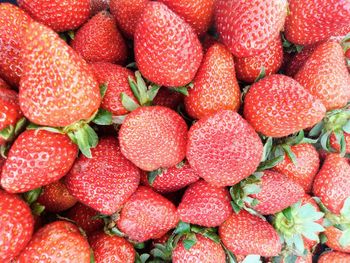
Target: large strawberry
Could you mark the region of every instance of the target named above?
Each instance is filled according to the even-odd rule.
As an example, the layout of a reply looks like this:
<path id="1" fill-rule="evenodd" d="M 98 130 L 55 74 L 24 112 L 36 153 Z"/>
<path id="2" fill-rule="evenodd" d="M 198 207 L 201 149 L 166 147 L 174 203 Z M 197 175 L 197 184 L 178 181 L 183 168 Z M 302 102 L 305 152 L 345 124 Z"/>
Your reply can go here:
<path id="1" fill-rule="evenodd" d="M 257 134 L 249 124 L 237 113 L 233 111 L 225 110 L 227 111 L 221 111 L 212 116 L 206 117 L 200 120 L 192 126 L 189 132 L 189 136 L 186 156 L 191 166 L 198 174 L 201 177 L 211 184 L 218 186 L 224 186 L 233 185 L 253 173 L 256 169 L 262 157 L 262 153 L 263 149 L 261 140 Z"/>
<path id="2" fill-rule="evenodd" d="M 85 22 L 89 18 L 90 12 L 90 0 L 18 0 L 17 3 L 21 8 L 29 13 L 31 17 L 56 31 L 60 32 L 69 30 L 73 30 L 77 28 Z"/>
<path id="3" fill-rule="evenodd" d="M 184 86 L 191 82 L 195 75 L 200 65 L 202 58 L 202 50 L 201 45 L 194 30 L 183 20 L 165 5 L 157 2 L 149 2 L 146 7 L 137 25 L 134 37 L 135 41 L 134 46 L 136 63 L 143 76 L 149 80 L 159 85 L 170 86 Z"/>
<path id="4" fill-rule="evenodd" d="M 289 135 L 298 131 L 312 126 L 321 121 L 325 114 L 326 110 L 322 102 L 313 96 L 297 82 L 291 78 L 283 75 L 276 74 L 267 77 L 253 84 L 250 88 L 245 98 L 244 109 L 244 115 L 247 121 L 254 127 L 256 131 L 261 133 L 266 136 L 277 137 L 281 137 Z"/>
<path id="5" fill-rule="evenodd" d="M 0 262 L 10 262 L 14 257 L 18 255 L 21 250 L 26 246 L 32 236 L 33 230 L 34 221 L 30 209 L 27 204 L 16 195 L 8 193 L 0 189 Z"/>
<path id="6" fill-rule="evenodd" d="M 185 98 L 185 103 L 186 111 L 194 118 L 199 119 L 212 114 L 220 110 L 233 110 L 237 111 L 240 105 L 240 89 L 236 77 L 233 57 L 223 44 L 215 44 L 209 48 L 198 71 L 193 83 L 193 87 L 189 89 L 188 94 Z"/>
<path id="7" fill-rule="evenodd" d="M 78 153 L 77 147 L 72 143 L 67 135 L 41 130 L 27 130 L 18 137 L 12 146 L 9 152 L 8 157 L 2 171 L 1 178 L 1 186 L 7 191 L 16 193 L 28 191 L 51 183 L 63 177 L 70 169 Z"/>
<path id="8" fill-rule="evenodd" d="M 331 251 L 324 253 L 319 257 L 318 262 L 319 263 L 330 263 L 328 262 L 337 263 L 345 263 L 350 262 L 350 254 L 346 253 L 339 252 L 335 251 Z"/>
<path id="9" fill-rule="evenodd" d="M 284 24 L 284 21 L 287 14 L 287 1 L 271 0 L 255 0 L 251 1 L 239 0 L 218 0 L 216 3 L 216 10 L 215 14 L 216 18 L 216 27 L 223 42 L 236 57 L 246 57 L 256 55 L 264 50 L 271 41 L 277 37 Z"/>

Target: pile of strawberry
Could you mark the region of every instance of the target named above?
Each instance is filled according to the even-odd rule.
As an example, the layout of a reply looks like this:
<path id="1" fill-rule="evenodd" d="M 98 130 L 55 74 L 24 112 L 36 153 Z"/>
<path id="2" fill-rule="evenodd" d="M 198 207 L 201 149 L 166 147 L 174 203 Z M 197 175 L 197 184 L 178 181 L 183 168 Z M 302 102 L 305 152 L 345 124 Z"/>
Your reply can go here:
<path id="1" fill-rule="evenodd" d="M 350 263 L 350 29 L 350 0 L 17 0 L 18 6 L 8 3 L 0 3 L 0 262 L 62 262 L 79 263 L 92 262 L 149 263 L 166 262 L 183 263 L 268 262 L 275 263 Z"/>

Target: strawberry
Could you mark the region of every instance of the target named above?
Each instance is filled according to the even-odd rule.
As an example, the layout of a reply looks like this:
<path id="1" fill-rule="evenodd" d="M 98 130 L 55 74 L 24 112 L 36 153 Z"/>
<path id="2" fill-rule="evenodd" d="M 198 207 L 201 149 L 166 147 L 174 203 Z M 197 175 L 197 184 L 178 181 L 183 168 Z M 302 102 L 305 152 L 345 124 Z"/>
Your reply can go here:
<path id="1" fill-rule="evenodd" d="M 350 244 L 342 245 L 340 242 L 341 239 L 344 234 L 344 231 L 341 230 L 334 226 L 329 226 L 331 227 L 327 227 L 324 233 L 327 240 L 326 243 L 327 246 L 332 249 L 338 251 L 348 253 L 350 253 Z M 349 230 L 349 225 L 348 228 Z"/>
<path id="2" fill-rule="evenodd" d="M 328 111 L 329 110 L 340 108 L 346 105 L 350 88 L 350 76 L 345 63 L 345 57 L 340 44 L 333 42 L 326 42 L 319 45 L 305 63 L 295 76 L 295 79 L 313 95 L 322 101 Z"/>
<path id="3" fill-rule="evenodd" d="M 329 138 L 329 141 L 330 145 L 335 151 L 340 152 L 341 152 L 341 146 L 338 141 L 335 134 L 333 132 Z M 345 152 L 349 154 L 350 152 L 350 133 L 344 132 L 345 150 Z"/>
<path id="4" fill-rule="evenodd" d="M 81 154 L 66 177 L 65 182 L 69 192 L 81 202 L 104 214 L 112 214 L 118 210 L 135 191 L 139 185 L 140 177 L 140 170 L 123 156 L 118 145 L 118 141 L 114 137 L 101 138 L 97 147 L 92 150 L 92 158 L 87 158 Z"/>
<path id="5" fill-rule="evenodd" d="M 88 20 L 90 13 L 90 0 L 24 0 L 18 0 L 17 2 L 21 9 L 22 9 L 29 13 L 31 17 L 56 31 L 61 32 L 75 29 L 82 25 L 86 21 Z"/>
<path id="6" fill-rule="evenodd" d="M 289 76 L 294 77 L 297 73 L 303 66 L 311 55 L 314 52 L 318 45 L 316 44 L 314 45 L 312 45 L 304 47 L 301 52 L 297 53 L 293 56 L 291 60 L 287 65 L 285 71 L 287 76 Z"/>
<path id="7" fill-rule="evenodd" d="M 195 123 L 190 129 L 188 137 L 187 153 L 186 156 L 191 166 L 199 176 L 211 184 L 217 186 L 223 186 L 234 185 L 254 172 L 259 164 L 262 156 L 263 147 L 260 138 L 249 124 L 237 113 L 233 111 L 226 110 L 218 112 L 214 115 L 204 118 Z"/>
<path id="8" fill-rule="evenodd" d="M 0 189 L 0 262 L 10 262 L 13 258 L 19 254 L 22 249 L 26 246 L 32 236 L 33 230 L 34 221 L 30 209 L 27 204 L 16 195 L 8 193 Z"/>
<path id="9" fill-rule="evenodd" d="M 93 251 L 94 255 L 95 262 L 113 262 L 134 263 L 135 261 L 135 250 L 133 246 L 127 241 L 124 238 L 116 236 L 111 236 L 106 234 L 102 232 L 98 232 L 89 237 L 89 242 Z"/>
<path id="10" fill-rule="evenodd" d="M 78 149 L 70 140 L 67 135 L 41 130 L 26 130 L 16 139 L 9 152 L 8 157 L 2 171 L 1 178 L 1 185 L 6 191 L 16 193 L 21 193 L 46 185 L 58 180 L 68 172 L 72 165 L 78 153 Z"/>
<path id="11" fill-rule="evenodd" d="M 67 187 L 66 186 L 63 181 L 57 181 L 43 187 L 42 190 L 41 194 L 37 200 L 41 205 L 45 206 L 45 210 L 51 212 L 56 213 L 64 211 L 74 206 L 77 202 L 76 198 L 71 195 L 68 191 Z"/>
<path id="12" fill-rule="evenodd" d="M 242 81 L 249 83 L 253 83 L 257 79 L 261 73 L 264 73 L 264 76 L 268 76 L 277 72 L 281 66 L 283 61 L 283 49 L 281 40 L 279 36 L 272 40 L 266 48 L 261 52 L 256 55 L 248 57 L 239 57 L 235 58 L 235 63 L 237 78 Z"/>
<path id="13" fill-rule="evenodd" d="M 165 5 L 157 2 L 149 2 L 146 7 L 139 21 L 135 30 L 134 41 L 134 47 L 136 63 L 143 76 L 149 80 L 159 85 L 168 86 L 183 86 L 188 84 L 194 77 L 200 65 L 202 58 L 202 50 L 201 45 L 194 30 L 183 20 Z"/>
<path id="14" fill-rule="evenodd" d="M 168 108 L 160 106 L 147 106 L 137 108 L 126 117 L 119 131 L 119 139 L 121 150 L 124 156 L 144 171 L 152 171 L 161 168 L 168 168 L 176 165 L 184 159 L 186 150 L 187 132 L 187 126 L 184 120 L 174 111 Z"/>
<path id="15" fill-rule="evenodd" d="M 278 234 L 270 224 L 262 219 L 243 210 L 238 213 L 239 214 L 233 213 L 219 228 L 219 235 L 222 242 L 229 250 L 235 254 L 243 255 L 256 254 L 267 257 L 278 255 L 281 250 L 281 245 Z"/>
<path id="16" fill-rule="evenodd" d="M 253 126 L 256 131 L 261 133 L 266 136 L 277 137 L 281 137 L 289 135 L 298 131 L 312 126 L 321 121 L 325 114 L 326 110 L 322 102 L 314 97 L 296 81 L 289 77 L 276 74 L 267 77 L 253 84 L 250 88 L 245 98 L 244 111 L 244 116 L 249 123 Z"/>
<path id="17" fill-rule="evenodd" d="M 236 57 L 247 57 L 259 54 L 264 51 L 270 42 L 277 37 L 283 26 L 285 18 L 287 14 L 287 1 L 271 0 L 255 0 L 251 1 L 239 0 L 217 0 L 215 13 L 216 25 L 219 34 L 223 42 Z"/>
<path id="18" fill-rule="evenodd" d="M 121 210 L 120 217 L 117 222 L 117 225 L 120 230 L 132 240 L 139 242 L 143 242 L 150 239 L 159 238 L 171 229 L 175 227 L 178 222 L 178 217 L 175 206 L 168 200 L 148 187 L 140 186 L 136 192 L 132 195 Z"/>
<path id="19" fill-rule="evenodd" d="M 100 11 L 107 10 L 109 7 L 110 0 L 91 0 L 90 7 L 91 8 L 90 12 L 91 16 L 93 16 L 100 12 Z"/>
<path id="20" fill-rule="evenodd" d="M 209 185 L 206 181 L 200 180 L 193 184 L 186 190 L 181 202 L 178 207 L 178 213 L 181 221 L 184 222 L 198 225 L 208 227 L 215 227 L 220 225 L 231 215 L 233 211 L 230 202 L 231 198 L 227 189 L 223 187 L 217 187 Z"/>
<path id="21" fill-rule="evenodd" d="M 10 87 L 6 82 L 5 80 L 4 82 L 4 80 L 0 78 L 0 89 L 10 89 Z"/>
<path id="22" fill-rule="evenodd" d="M 350 254 L 334 251 L 328 251 L 330 252 L 324 253 L 319 257 L 318 262 L 319 263 L 330 263 L 328 262 L 337 263 L 345 263 L 350 262 Z"/>
<path id="23" fill-rule="evenodd" d="M 190 25 L 194 28 L 198 35 L 202 35 L 208 30 L 213 19 L 215 0 L 206 0 L 202 1 L 194 0 L 189 1 L 185 0 L 158 0 L 167 5 L 170 9 L 176 13 L 181 17 Z"/>
<path id="24" fill-rule="evenodd" d="M 163 106 L 166 107 L 176 110 L 179 105 L 180 105 L 184 98 L 184 95 L 179 92 L 173 91 L 175 90 L 169 89 L 164 87 L 164 88 L 159 89 L 159 90 L 156 96 L 153 100 L 153 105 Z"/>
<path id="25" fill-rule="evenodd" d="M 285 26 L 285 33 L 286 37 L 290 42 L 301 45 L 310 45 L 327 39 L 336 33 L 340 28 L 345 27 L 348 23 L 347 17 L 350 15 L 350 9 L 347 1 L 329 0 L 326 1 L 322 0 L 289 0 L 289 14 L 286 19 Z"/>
<path id="26" fill-rule="evenodd" d="M 46 262 L 77 262 L 86 263 L 90 262 L 90 250 L 88 242 L 81 234 L 78 228 L 72 223 L 65 221 L 57 221 L 44 226 L 35 233 L 27 246 L 20 254 L 17 259 L 17 262 L 21 263 L 28 262 L 37 262 L 41 261 Z"/>
<path id="27" fill-rule="evenodd" d="M 127 48 L 123 38 L 116 26 L 116 23 L 111 14 L 106 11 L 102 11 L 93 17 L 77 31 L 71 43 L 72 48 L 88 62 L 101 62 L 122 63 L 126 60 L 127 54 Z"/>
<path id="28" fill-rule="evenodd" d="M 185 98 L 185 107 L 188 114 L 194 118 L 199 119 L 212 114 L 220 110 L 231 110 L 238 111 L 240 104 L 240 89 L 238 85 L 235 73 L 233 57 L 226 47 L 220 44 L 215 44 L 209 48 L 198 71 L 193 83 L 193 87 L 189 89 L 188 94 Z"/>
<path id="29" fill-rule="evenodd" d="M 4 78 L 10 85 L 18 86 L 20 79 L 21 74 L 22 76 L 23 63 L 20 58 L 20 54 L 22 49 L 21 40 L 22 37 L 31 20 L 28 14 L 27 14 L 22 10 L 15 6 L 8 3 L 0 3 L 0 43 L 1 41 L 0 50 L 0 76 Z"/>

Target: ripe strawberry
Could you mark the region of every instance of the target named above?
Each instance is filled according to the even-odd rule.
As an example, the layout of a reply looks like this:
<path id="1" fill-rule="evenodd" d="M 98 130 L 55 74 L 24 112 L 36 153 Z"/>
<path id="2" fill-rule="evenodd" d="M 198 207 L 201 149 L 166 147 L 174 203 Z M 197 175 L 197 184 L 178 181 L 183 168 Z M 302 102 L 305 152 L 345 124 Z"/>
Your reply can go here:
<path id="1" fill-rule="evenodd" d="M 151 188 L 140 186 L 137 191 L 133 194 L 125 204 L 121 211 L 120 217 L 117 222 L 118 228 L 132 240 L 139 242 L 143 242 L 150 239 L 159 238 L 171 229 L 175 227 L 179 220 L 177 215 L 176 208 L 171 202 L 159 194 L 151 190 Z"/>
<path id="2" fill-rule="evenodd" d="M 287 14 L 287 1 L 271 0 L 255 0 L 251 1 L 239 0 L 217 0 L 216 5 L 216 11 L 215 15 L 216 19 L 216 27 L 223 42 L 236 57 L 247 57 L 259 54 L 264 51 L 270 42 L 277 37 L 283 26 L 285 18 Z"/>
<path id="3" fill-rule="evenodd" d="M 1 77 L 0 80 L 0 87 L 1 91 L 3 89 L 10 89 L 10 87 Z"/>
<path id="4" fill-rule="evenodd" d="M 16 193 L 21 193 L 49 184 L 63 177 L 70 169 L 78 153 L 77 147 L 70 141 L 69 137 L 63 134 L 49 132 L 44 130 L 26 130 L 16 139 L 9 152 L 8 157 L 2 171 L 1 178 L 1 185 L 6 191 Z"/>
<path id="5" fill-rule="evenodd" d="M 316 45 L 312 45 L 304 47 L 301 52 L 294 55 L 291 60 L 287 65 L 285 71 L 287 76 L 289 76 L 294 77 L 297 73 L 304 65 L 308 59 L 312 54 L 315 50 L 317 48 L 318 44 L 314 44 Z"/>
<path id="6" fill-rule="evenodd" d="M 339 152 L 341 151 L 341 147 L 334 133 L 332 133 L 329 140 L 330 144 L 331 147 L 338 152 Z M 350 153 L 350 134 L 345 132 L 344 133 L 344 138 L 346 147 L 345 150 L 346 153 Z"/>
<path id="7" fill-rule="evenodd" d="M 137 65 L 143 76 L 149 80 L 159 85 L 168 86 L 183 86 L 188 84 L 194 77 L 200 65 L 202 58 L 202 50 L 201 45 L 194 30 L 185 22 L 165 5 L 157 2 L 149 2 L 146 7 L 137 25 L 134 37 L 135 41 L 134 45 L 135 57 Z"/>
<path id="8" fill-rule="evenodd" d="M 345 263 L 350 262 L 350 254 L 334 251 L 328 251 L 330 252 L 324 253 L 319 257 L 318 262 L 319 263 L 330 263 L 328 262 L 337 263 Z"/>
<path id="9" fill-rule="evenodd" d="M 331 227 L 327 227 L 324 233 L 327 239 L 326 244 L 328 247 L 334 250 L 346 253 L 350 253 L 350 245 L 348 244 L 345 246 L 344 246 L 340 244 L 340 240 L 344 232 L 334 226 L 329 226 Z"/>
<path id="10" fill-rule="evenodd" d="M 56 213 L 64 211 L 74 206 L 77 202 L 76 198 L 69 193 L 67 188 L 63 181 L 57 181 L 55 182 L 50 184 L 42 188 L 42 192 L 37 201 L 42 205 L 45 206 L 45 210 L 51 212 Z"/>
<path id="11" fill-rule="evenodd" d="M 88 62 L 101 62 L 122 63 L 126 60 L 127 54 L 127 48 L 123 38 L 117 27 L 114 19 L 111 14 L 106 11 L 102 11 L 93 17 L 77 31 L 71 44 L 72 48 Z"/>
<path id="12" fill-rule="evenodd" d="M 233 211 L 230 202 L 231 198 L 229 193 L 227 189 L 223 187 L 217 187 L 209 185 L 206 181 L 200 180 L 193 184 L 186 190 L 181 202 L 178 207 L 178 213 L 181 221 L 192 224 L 208 227 L 215 227 L 220 225 L 231 215 Z"/>
<path id="13" fill-rule="evenodd" d="M 160 88 L 156 96 L 153 100 L 153 105 L 163 106 L 166 107 L 176 110 L 179 105 L 180 105 L 184 98 L 184 95 L 179 92 L 174 91 L 170 89 L 163 87 L 165 88 Z"/>
<path id="14" fill-rule="evenodd" d="M 146 106 L 137 108 L 127 116 L 122 125 L 119 132 L 119 140 L 122 154 L 128 159 L 141 169 L 147 171 L 152 171 L 161 168 L 168 168 L 176 165 L 184 159 L 186 150 L 187 132 L 187 126 L 184 120 L 175 112 L 167 108 L 160 106 Z"/>
<path id="15" fill-rule="evenodd" d="M 90 6 L 91 10 L 90 11 L 90 15 L 93 16 L 100 12 L 104 10 L 107 10 L 109 7 L 110 0 L 91 0 Z"/>
<path id="16" fill-rule="evenodd" d="M 56 31 L 61 32 L 75 29 L 82 25 L 86 21 L 88 20 L 90 13 L 90 0 L 18 0 L 17 2 L 21 9 L 22 9 L 29 13 L 31 17 Z"/>
<path id="17" fill-rule="evenodd" d="M 15 86 L 19 85 L 20 77 L 22 73 L 23 64 L 20 58 L 21 49 L 21 38 L 24 34 L 27 27 L 31 19 L 24 11 L 13 5 L 8 3 L 0 3 L 0 43 L 1 41 L 0 50 L 0 76 L 4 78 L 10 84 Z"/>
<path id="18" fill-rule="evenodd" d="M 66 177 L 65 182 L 69 192 L 81 202 L 104 214 L 112 214 L 118 210 L 135 191 L 139 185 L 140 177 L 140 170 L 123 156 L 118 145 L 118 141 L 114 137 L 101 138 L 97 147 L 92 150 L 92 158 L 87 158 L 81 154 Z"/>
<path id="19" fill-rule="evenodd" d="M 26 248 L 22 251 L 16 261 L 20 263 L 31 262 L 37 262 L 41 261 L 46 262 L 77 262 L 86 263 L 90 262 L 90 250 L 88 242 L 81 234 L 78 228 L 72 223 L 65 221 L 56 221 L 45 226 L 38 230 L 33 236 Z"/>
<path id="20" fill-rule="evenodd" d="M 277 72 L 281 66 L 283 61 L 283 49 L 281 39 L 279 35 L 274 39 L 273 39 L 263 51 L 254 56 L 247 57 L 235 58 L 235 64 L 237 76 L 238 80 L 244 81 L 248 83 L 253 83 L 259 76 L 262 72 L 262 68 L 266 77 Z"/>
<path id="21" fill-rule="evenodd" d="M 322 101 L 328 111 L 329 110 L 340 108 L 346 105 L 350 88 L 350 76 L 345 63 L 345 57 L 340 44 L 333 42 L 326 42 L 319 45 L 305 63 L 295 76 L 295 79 L 313 95 Z"/>
<path id="22" fill-rule="evenodd" d="M 7 193 L 0 189 L 0 262 L 10 262 L 14 257 L 18 255 L 21 250 L 26 246 L 32 236 L 33 230 L 34 221 L 30 209 L 27 204 L 16 195 Z"/>
<path id="23" fill-rule="evenodd" d="M 131 263 L 135 263 L 135 250 L 133 246 L 127 241 L 124 238 L 116 236 L 111 236 L 106 234 L 102 232 L 98 232 L 89 237 L 89 242 L 93 251 L 94 255 L 95 262 L 114 262 Z"/>
<path id="24" fill-rule="evenodd" d="M 345 27 L 348 23 L 347 19 L 350 14 L 350 10 L 347 1 L 330 0 L 326 1 L 322 0 L 289 0 L 289 14 L 286 19 L 285 26 L 285 33 L 286 37 L 290 42 L 301 45 L 310 45 L 327 39 L 336 33 L 340 28 Z"/>
<path id="25" fill-rule="evenodd" d="M 298 131 L 312 126 L 321 121 L 325 114 L 326 109 L 320 101 L 314 97 L 296 81 L 289 77 L 275 74 L 267 77 L 253 84 L 250 88 L 245 98 L 244 111 L 244 115 L 247 121 L 254 127 L 256 131 L 261 133 L 266 136 L 275 137 L 281 137 L 289 135 Z"/>
<path id="26" fill-rule="evenodd" d="M 236 77 L 233 57 L 223 44 L 215 44 L 208 49 L 208 50 L 194 80 L 193 87 L 188 90 L 189 95 L 185 97 L 185 107 L 188 114 L 194 118 L 199 119 L 212 114 L 220 110 L 231 110 L 238 111 L 240 104 L 240 89 Z"/>
<path id="27" fill-rule="evenodd" d="M 219 228 L 219 235 L 223 243 L 229 250 L 235 254 L 243 255 L 256 254 L 267 257 L 278 255 L 281 250 L 281 245 L 278 234 L 270 224 L 262 219 L 243 210 L 238 213 L 239 214 L 233 213 Z"/>

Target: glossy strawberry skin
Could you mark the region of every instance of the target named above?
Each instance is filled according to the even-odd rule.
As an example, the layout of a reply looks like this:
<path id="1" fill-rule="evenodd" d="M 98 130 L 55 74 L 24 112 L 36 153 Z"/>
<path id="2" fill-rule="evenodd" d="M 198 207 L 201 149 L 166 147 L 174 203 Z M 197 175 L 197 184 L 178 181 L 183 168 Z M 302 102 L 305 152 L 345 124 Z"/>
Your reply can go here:
<path id="1" fill-rule="evenodd" d="M 335 251 L 331 251 L 321 255 L 319 258 L 318 263 L 326 263 L 330 262 L 335 263 L 345 263 L 350 262 L 350 254 Z"/>
<path id="2" fill-rule="evenodd" d="M 118 145 L 118 141 L 114 137 L 101 138 L 99 143 L 92 151 L 92 158 L 88 158 L 82 155 L 77 160 L 68 174 L 65 178 L 65 182 L 69 192 L 81 202 L 104 214 L 112 214 L 118 210 L 135 191 L 139 185 L 140 177 L 140 170 L 123 156 Z"/>
<path id="3" fill-rule="evenodd" d="M 187 152 L 186 156 L 191 166 L 199 176 L 211 184 L 217 186 L 227 186 L 236 184 L 241 180 L 247 177 L 255 171 L 262 157 L 262 143 L 259 137 L 250 125 L 236 112 L 227 110 L 228 111 L 221 111 L 212 116 L 206 117 L 195 123 L 190 129 L 188 138 Z"/>
<path id="4" fill-rule="evenodd" d="M 0 130 L 4 129 L 10 125 L 15 126 L 17 121 L 23 116 L 18 103 L 18 96 L 17 92 L 14 91 L 4 87 L 0 87 Z M 0 140 L 1 142 L 1 137 Z"/>
<path id="5" fill-rule="evenodd" d="M 34 221 L 30 209 L 27 204 L 16 195 L 8 193 L 0 189 L 0 262 L 10 262 L 13 258 L 19 254 L 22 249 L 26 246 L 32 236 L 33 230 Z"/>
<path id="6" fill-rule="evenodd" d="M 184 100 L 186 109 L 189 115 L 196 119 L 199 119 L 212 114 L 220 110 L 232 110 L 237 111 L 240 105 L 240 89 L 236 77 L 233 57 L 223 44 L 215 44 L 210 47 L 205 55 L 202 63 L 193 82 L 194 86 L 188 90 L 189 94 Z"/>
<path id="7" fill-rule="evenodd" d="M 102 11 L 93 17 L 77 31 L 71 44 L 72 48 L 88 62 L 101 62 L 122 63 L 126 60 L 127 54 L 127 48 L 123 38 L 116 26 L 116 23 L 111 14 L 106 11 Z"/>
<path id="8" fill-rule="evenodd" d="M 181 221 L 202 226 L 209 227 L 216 227 L 220 225 L 231 215 L 233 211 L 230 203 L 231 199 L 230 195 L 227 189 L 223 187 L 218 187 L 212 186 L 203 180 L 201 180 L 188 187 L 178 207 L 178 212 Z"/>
<path id="9" fill-rule="evenodd" d="M 16 86 L 19 85 L 21 73 L 22 75 L 23 64 L 20 58 L 20 54 L 22 49 L 21 38 L 24 34 L 26 29 L 30 23 L 31 19 L 24 11 L 13 5 L 8 3 L 0 3 L 0 42 L 2 43 L 0 47 L 0 76 L 2 77 L 12 85 Z"/>
<path id="10" fill-rule="evenodd" d="M 72 143 L 68 136 L 58 133 L 54 133 L 43 130 L 26 130 L 16 139 L 9 152 L 8 157 L 2 171 L 1 178 L 1 185 L 6 191 L 14 193 L 20 193 L 35 189 L 42 186 L 49 184 L 63 177 L 70 169 L 78 153 L 76 145 Z"/>
<path id="11" fill-rule="evenodd" d="M 186 152 L 187 134 L 187 126 L 184 120 L 173 110 L 160 106 L 148 106 L 146 107 L 140 107 L 129 114 L 125 119 L 119 131 L 119 140 L 122 153 L 128 159 L 141 169 L 147 171 L 152 171 L 161 168 L 168 168 L 174 166 L 183 160 Z"/>
<path id="12" fill-rule="evenodd" d="M 263 256 L 277 256 L 281 250 L 281 244 L 277 233 L 269 223 L 258 217 L 250 214 L 242 209 L 238 214 L 234 213 L 219 227 L 219 235 L 223 243 L 229 250 L 235 254 L 243 255 L 256 254 Z"/>
<path id="13" fill-rule="evenodd" d="M 17 262 L 21 263 L 30 262 L 38 262 L 39 260 L 45 262 L 62 262 L 66 261 L 71 262 L 77 262 L 86 263 L 90 262 L 90 250 L 88 242 L 81 234 L 78 228 L 72 223 L 65 221 L 56 221 L 43 227 L 36 232 L 24 250 L 20 254 L 17 259 Z"/>
<path id="14" fill-rule="evenodd" d="M 330 137 L 330 144 L 332 148 L 338 152 L 340 152 L 340 146 L 333 132 L 332 135 Z M 350 134 L 345 132 L 344 131 L 344 136 L 346 147 L 346 153 L 350 153 Z"/>
<path id="15" fill-rule="evenodd" d="M 343 233 L 342 231 L 333 226 L 329 226 L 331 227 L 327 227 L 324 233 L 327 239 L 326 244 L 328 247 L 334 250 L 347 253 L 350 253 L 350 245 L 348 245 L 344 247 L 339 243 L 339 239 L 340 239 Z"/>
<path id="16" fill-rule="evenodd" d="M 158 92 L 156 96 L 153 100 L 153 105 L 162 106 L 167 107 L 174 110 L 177 110 L 177 107 L 182 103 L 184 99 L 184 95 L 178 92 L 170 90 L 171 89 L 165 88 L 161 88 Z"/>
<path id="17" fill-rule="evenodd" d="M 134 47 L 136 63 L 143 76 L 149 80 L 159 85 L 166 86 L 184 86 L 191 82 L 195 75 L 200 65 L 202 58 L 202 50 L 201 45 L 194 30 L 188 24 L 162 3 L 154 2 L 149 2 L 146 7 L 142 16 L 139 21 L 136 28 L 134 38 Z"/>
<path id="18" fill-rule="evenodd" d="M 76 29 L 86 21 L 88 20 L 90 13 L 90 0 L 18 0 L 17 2 L 21 9 L 25 10 L 29 15 L 37 21 L 51 28 L 55 31 L 60 32 Z"/>
<path id="19" fill-rule="evenodd" d="M 132 240 L 139 242 L 143 242 L 150 239 L 159 238 L 176 226 L 179 220 L 176 208 L 171 202 L 159 194 L 147 187 L 140 186 L 136 192 L 131 196 L 122 209 L 117 224 L 118 228 Z"/>
<path id="20" fill-rule="evenodd" d="M 312 126 L 321 121 L 325 114 L 326 110 L 322 102 L 314 97 L 296 81 L 289 77 L 276 74 L 267 77 L 253 84 L 250 88 L 245 98 L 244 111 L 244 117 L 254 128 L 258 132 L 270 137 L 283 137 Z"/>
<path id="21" fill-rule="evenodd" d="M 54 32 L 48 28 L 35 22 L 33 22 L 24 36 L 23 41 L 25 47 L 23 50 L 23 73 L 21 79 L 20 86 L 19 101 L 21 109 L 26 117 L 31 121 L 39 125 L 57 127 L 66 126 L 83 119 L 90 119 L 100 106 L 101 98 L 98 83 L 88 65 L 82 58 L 78 55 Z"/>
<path id="22" fill-rule="evenodd" d="M 270 1 L 266 0 L 262 1 L 258 0 L 251 1 L 237 0 L 218 0 L 216 3 L 216 8 L 215 17 L 217 30 L 223 42 L 236 57 L 247 57 L 255 55 L 263 51 L 272 40 L 276 38 L 283 26 L 287 11 L 286 1 L 282 1 L 274 0 Z"/>

